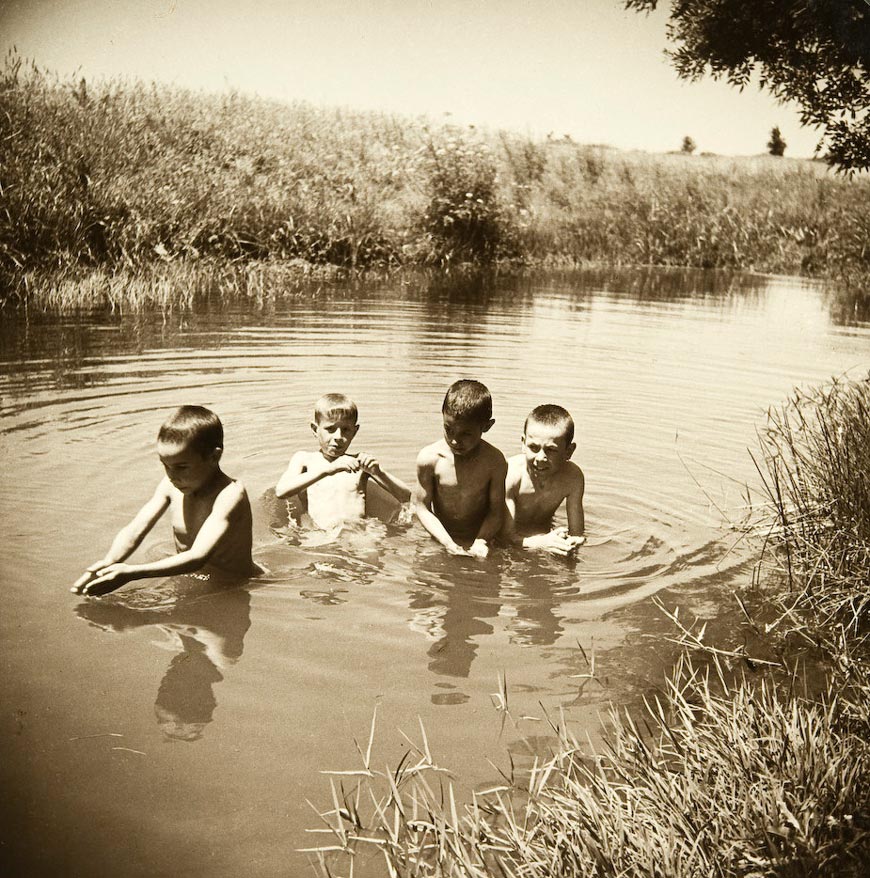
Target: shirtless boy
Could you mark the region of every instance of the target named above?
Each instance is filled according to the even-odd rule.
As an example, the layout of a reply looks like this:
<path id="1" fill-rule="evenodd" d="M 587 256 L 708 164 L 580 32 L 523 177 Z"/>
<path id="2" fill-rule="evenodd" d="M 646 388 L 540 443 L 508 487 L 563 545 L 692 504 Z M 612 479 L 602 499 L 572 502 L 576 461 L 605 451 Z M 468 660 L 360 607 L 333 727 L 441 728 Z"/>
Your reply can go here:
<path id="1" fill-rule="evenodd" d="M 262 572 L 252 559 L 252 517 L 250 503 L 242 483 L 229 477 L 219 468 L 223 445 L 223 427 L 216 414 L 200 406 L 182 406 L 175 411 L 158 431 L 157 452 L 166 474 L 152 496 L 130 523 L 119 532 L 106 555 L 88 568 L 72 587 L 74 593 L 100 597 L 136 579 L 191 573 L 208 565 L 226 573 L 246 577 Z M 131 555 L 168 508 L 178 554 L 152 562 L 137 564 L 121 563 Z"/>
<path id="2" fill-rule="evenodd" d="M 491 396 L 485 385 L 473 380 L 459 380 L 448 389 L 442 408 L 444 437 L 421 450 L 417 459 L 418 485 L 415 498 L 415 511 L 423 527 L 452 554 L 487 557 L 490 542 L 501 530 L 505 498 L 506 461 L 501 452 L 481 437 L 493 426 Z"/>
<path id="3" fill-rule="evenodd" d="M 377 460 L 366 452 L 350 455 L 347 450 L 359 430 L 357 405 L 342 394 L 327 394 L 315 402 L 314 420 L 310 425 L 318 443 L 319 451 L 297 451 L 276 486 L 276 496 L 283 499 L 297 496 L 317 528 L 330 529 L 345 522 L 362 519 L 365 515 L 365 493 L 368 479 L 372 479 L 403 504 L 410 499 L 410 490 L 404 483 L 381 468 Z"/>
<path id="4" fill-rule="evenodd" d="M 583 506 L 584 476 L 580 468 L 569 459 L 577 446 L 573 443 L 574 423 L 569 413 L 562 406 L 548 404 L 536 407 L 526 419 L 522 439 L 522 453 L 509 458 L 506 485 L 506 514 L 503 536 L 513 544 L 566 556 L 571 554 L 586 540 L 583 536 L 585 522 Z M 553 516 L 564 500 L 566 506 L 568 527 L 553 528 Z"/>

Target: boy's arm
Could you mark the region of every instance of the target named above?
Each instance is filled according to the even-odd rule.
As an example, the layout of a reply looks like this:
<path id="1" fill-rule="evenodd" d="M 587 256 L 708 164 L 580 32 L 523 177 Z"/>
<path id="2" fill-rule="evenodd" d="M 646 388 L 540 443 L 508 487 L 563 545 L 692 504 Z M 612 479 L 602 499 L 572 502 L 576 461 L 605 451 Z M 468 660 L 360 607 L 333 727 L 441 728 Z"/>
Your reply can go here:
<path id="1" fill-rule="evenodd" d="M 105 556 L 88 567 L 83 575 L 76 580 L 71 589 L 74 593 L 82 593 L 86 585 L 97 576 L 97 571 L 112 564 L 123 561 L 132 554 L 167 508 L 170 500 L 168 479 L 163 478 L 152 496 L 129 523 L 119 531 Z"/>
<path id="2" fill-rule="evenodd" d="M 488 512 L 481 523 L 477 536 L 469 550 L 472 554 L 484 557 L 488 554 L 488 543 L 498 535 L 502 528 L 506 503 L 506 490 L 507 462 L 499 452 L 497 459 L 493 465 L 488 491 Z"/>
<path id="3" fill-rule="evenodd" d="M 372 456 L 364 452 L 360 452 L 357 457 L 363 470 L 382 487 L 401 503 L 407 503 L 411 497 L 411 491 L 405 483 L 380 467 L 379 462 Z"/>
<path id="4" fill-rule="evenodd" d="M 357 471 L 360 467 L 359 463 L 353 456 L 345 455 L 337 459 L 321 471 L 313 472 L 306 468 L 307 452 L 296 452 L 292 458 L 285 473 L 281 476 L 275 490 L 276 496 L 281 499 L 289 498 L 304 491 L 308 487 L 326 476 L 343 471 Z"/>
<path id="5" fill-rule="evenodd" d="M 515 527 L 516 505 L 516 492 L 519 486 L 519 481 L 515 480 L 509 466 L 505 484 L 505 502 L 502 525 L 499 535 L 501 541 L 516 545 L 521 544 L 522 540 L 516 533 Z"/>
<path id="6" fill-rule="evenodd" d="M 583 499 L 585 487 L 585 479 L 582 471 L 578 469 L 566 499 L 566 509 L 568 521 L 568 537 L 582 537 L 585 530 L 585 517 L 583 505 Z"/>
<path id="7" fill-rule="evenodd" d="M 417 461 L 417 488 L 414 494 L 413 503 L 414 512 L 426 531 L 452 554 L 459 555 L 465 555 L 469 553 L 458 545 L 449 534 L 444 526 L 432 510 L 435 486 L 434 469 L 434 462 L 424 448 L 419 455 Z"/>
<path id="8" fill-rule="evenodd" d="M 157 577 L 194 572 L 202 567 L 231 526 L 233 516 L 244 499 L 244 490 L 240 483 L 235 482 L 225 488 L 217 497 L 210 513 L 202 525 L 191 547 L 175 555 L 144 564 L 134 564 L 112 563 L 98 570 L 96 579 L 83 587 L 82 593 L 91 596 L 101 596 L 117 589 L 134 579 Z"/>

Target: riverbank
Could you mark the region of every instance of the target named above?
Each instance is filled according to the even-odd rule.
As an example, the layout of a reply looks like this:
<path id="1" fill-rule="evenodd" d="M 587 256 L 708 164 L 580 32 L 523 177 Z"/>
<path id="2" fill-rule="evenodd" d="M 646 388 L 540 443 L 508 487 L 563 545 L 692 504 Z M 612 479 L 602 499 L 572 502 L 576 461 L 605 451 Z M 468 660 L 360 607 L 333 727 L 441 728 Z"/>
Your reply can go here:
<path id="1" fill-rule="evenodd" d="M 103 305 L 119 294 L 127 301 L 185 298 L 202 277 L 228 292 L 252 264 L 293 277 L 474 264 L 650 265 L 719 268 L 829 278 L 857 286 L 870 275 L 870 227 L 864 207 L 870 200 L 870 179 L 839 177 L 820 162 L 759 156 L 743 158 L 636 153 L 551 138 L 539 141 L 508 132 L 492 132 L 369 113 L 272 103 L 238 95 L 205 95 L 136 82 L 95 83 L 60 79 L 8 57 L 0 80 L 0 116 L 5 146 L 2 173 L 5 210 L 0 213 L 0 297 L 56 306 Z M 155 277 L 166 282 L 166 290 L 149 293 Z"/>
<path id="2" fill-rule="evenodd" d="M 647 700 L 645 710 L 611 714 L 608 749 L 594 754 L 557 723 L 558 744 L 551 759 L 460 806 L 424 740 L 390 776 L 375 772 L 363 755 L 363 794 L 355 780 L 343 784 L 322 816 L 335 835 L 329 851 L 379 850 L 392 876 L 442 875 L 458 876 L 645 875 L 690 876 L 865 875 L 870 861 L 870 657 L 867 640 L 867 571 L 870 567 L 870 378 L 796 395 L 769 417 L 757 461 L 764 486 L 763 511 L 748 528 L 762 543 L 758 575 L 737 600 L 746 623 L 730 645 L 706 641 L 703 627 L 673 618 L 685 649 L 661 695 Z M 506 690 L 498 707 L 507 711 Z"/>

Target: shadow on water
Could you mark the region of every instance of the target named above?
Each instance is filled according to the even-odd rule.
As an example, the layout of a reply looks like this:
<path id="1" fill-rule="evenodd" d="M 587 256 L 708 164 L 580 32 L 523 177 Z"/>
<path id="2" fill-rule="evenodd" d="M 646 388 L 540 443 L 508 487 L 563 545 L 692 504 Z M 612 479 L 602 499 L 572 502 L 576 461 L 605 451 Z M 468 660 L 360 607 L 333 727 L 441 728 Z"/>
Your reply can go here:
<path id="1" fill-rule="evenodd" d="M 224 673 L 242 658 L 245 636 L 250 627 L 250 592 L 242 586 L 210 588 L 203 593 L 204 583 L 197 581 L 197 594 L 180 596 L 170 607 L 153 609 L 147 607 L 147 592 L 130 593 L 142 606 L 131 606 L 129 596 L 84 601 L 75 608 L 76 614 L 88 623 L 109 633 L 120 634 L 142 629 L 153 629 L 163 637 L 155 646 L 175 652 L 159 685 L 154 706 L 157 722 L 167 740 L 192 742 L 201 738 L 207 725 L 212 721 L 217 702 L 214 686 L 224 680 Z M 160 586 L 161 601 L 173 591 L 174 581 L 168 580 Z"/>

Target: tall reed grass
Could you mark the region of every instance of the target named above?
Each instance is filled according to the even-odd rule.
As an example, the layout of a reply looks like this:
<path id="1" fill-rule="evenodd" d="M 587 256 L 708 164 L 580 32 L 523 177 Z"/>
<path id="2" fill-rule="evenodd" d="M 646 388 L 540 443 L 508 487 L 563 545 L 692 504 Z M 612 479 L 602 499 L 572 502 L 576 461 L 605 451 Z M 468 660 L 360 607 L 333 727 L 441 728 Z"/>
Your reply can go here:
<path id="1" fill-rule="evenodd" d="M 634 153 L 558 140 L 536 141 L 509 133 L 429 124 L 387 115 L 273 103 L 236 94 L 208 95 L 134 81 L 93 82 L 56 77 L 9 54 L 0 73 L 0 133 L 4 146 L 0 163 L 0 296 L 38 296 L 50 290 L 54 272 L 70 278 L 81 269 L 134 276 L 143 266 L 212 258 L 234 263 L 298 260 L 348 271 L 505 260 L 718 267 L 848 277 L 861 284 L 870 274 L 870 179 L 838 177 L 820 163 L 767 157 L 728 159 L 720 157 Z"/>
<path id="2" fill-rule="evenodd" d="M 749 613 L 750 598 L 739 599 L 750 627 L 765 641 L 776 660 L 755 662 L 742 650 L 723 650 L 674 618 L 685 647 L 660 696 L 646 699 L 643 711 L 612 711 L 605 751 L 596 753 L 579 744 L 562 721 L 555 723 L 553 755 L 535 762 L 531 770 L 457 804 L 454 788 L 433 760 L 426 737 L 392 772 L 373 771 L 370 740 L 360 770 L 333 781 L 331 805 L 321 812 L 322 828 L 332 841 L 316 846 L 323 875 L 352 875 L 354 860 L 370 849 L 382 860 L 385 875 L 513 878 L 643 876 L 659 878 L 865 876 L 870 868 L 870 656 L 867 639 L 870 527 L 870 378 L 798 393 L 769 417 L 757 459 L 763 477 L 764 521 L 754 524 L 765 535 L 763 587 L 754 594 L 759 613 Z M 812 659 L 814 684 L 802 673 Z M 507 692 L 498 703 L 507 710 Z"/>

